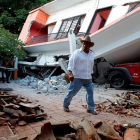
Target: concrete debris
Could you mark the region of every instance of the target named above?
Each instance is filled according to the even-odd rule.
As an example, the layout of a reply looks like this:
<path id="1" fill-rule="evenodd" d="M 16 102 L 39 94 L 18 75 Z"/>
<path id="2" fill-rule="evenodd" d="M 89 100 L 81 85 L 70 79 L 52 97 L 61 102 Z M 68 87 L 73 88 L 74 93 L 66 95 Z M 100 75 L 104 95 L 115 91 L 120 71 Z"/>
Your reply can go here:
<path id="1" fill-rule="evenodd" d="M 76 138 L 76 134 L 74 133 L 69 134 L 65 135 L 66 139 L 67 138 L 75 139 Z"/>
<path id="2" fill-rule="evenodd" d="M 80 124 L 82 126 L 88 137 L 87 136 L 87 140 L 101 140 L 101 139 L 97 133 L 96 129 L 94 127 L 89 121 L 84 119 L 84 120 L 81 121 Z"/>
<path id="3" fill-rule="evenodd" d="M 110 84 L 105 83 L 105 84 L 102 86 L 106 89 L 110 88 Z"/>
<path id="4" fill-rule="evenodd" d="M 46 119 L 44 118 L 48 115 L 47 114 L 43 112 L 45 111 L 41 109 L 40 106 L 35 103 L 30 103 L 32 102 L 27 99 L 29 98 L 25 98 L 21 96 L 11 94 L 7 92 L 0 92 L 3 95 L 0 95 L 0 125 L 4 125 L 8 123 L 8 125 L 12 128 L 16 127 L 18 125 L 22 126 L 27 124 L 27 122 L 33 121 L 39 119 L 37 118 Z M 10 95 L 7 95 L 8 94 Z"/>
<path id="5" fill-rule="evenodd" d="M 43 125 L 41 129 L 41 133 L 37 136 L 36 136 L 34 140 L 56 140 L 56 139 L 53 133 L 51 123 L 49 121 L 47 122 Z"/>
<path id="6" fill-rule="evenodd" d="M 13 89 L 11 88 L 0 88 L 0 91 L 13 91 Z"/>
<path id="7" fill-rule="evenodd" d="M 140 133 L 140 129 L 136 128 L 128 128 L 120 126 L 117 123 L 118 127 L 115 126 L 115 124 L 109 124 L 108 122 L 104 121 L 99 121 L 95 123 L 89 121 L 85 119 L 82 120 L 73 122 L 70 122 L 62 123 L 51 125 L 51 123 L 49 121 L 44 124 L 41 129 L 41 133 L 33 139 L 36 140 L 49 140 L 47 139 L 56 140 L 124 140 L 139 140 Z M 119 135 L 121 131 L 123 135 Z M 113 128 L 115 127 L 116 129 Z M 116 130 L 117 128 L 117 132 Z M 118 131 L 119 129 L 119 133 Z"/>
<path id="8" fill-rule="evenodd" d="M 107 138 L 111 140 L 122 140 L 122 138 L 118 135 L 120 134 L 116 133 L 116 131 L 110 126 L 108 122 L 104 121 L 103 121 L 101 125 L 97 127 L 95 128 L 97 128 L 97 132 L 100 136 L 102 139 L 107 139 Z"/>
<path id="9" fill-rule="evenodd" d="M 140 92 L 132 92 L 129 91 L 125 94 L 124 94 L 119 95 L 120 97 L 119 101 L 117 98 L 116 102 L 112 102 L 111 100 L 107 99 L 108 101 L 103 102 L 96 105 L 96 110 L 100 112 L 102 111 L 105 112 L 112 113 L 116 115 L 119 115 L 132 116 L 140 118 L 140 112 L 139 114 L 140 108 Z M 117 95 L 116 95 L 117 97 L 119 96 Z"/>
<path id="10" fill-rule="evenodd" d="M 68 90 L 69 84 L 67 79 L 67 75 L 66 74 L 62 74 L 58 76 L 52 76 L 49 78 L 45 78 L 44 80 L 40 80 L 36 78 L 28 76 L 27 76 L 23 79 L 19 80 L 19 79 L 15 82 L 18 83 L 23 86 L 29 86 L 34 89 L 40 92 L 49 94 L 56 93 L 56 94 L 67 93 L 67 88 Z"/>

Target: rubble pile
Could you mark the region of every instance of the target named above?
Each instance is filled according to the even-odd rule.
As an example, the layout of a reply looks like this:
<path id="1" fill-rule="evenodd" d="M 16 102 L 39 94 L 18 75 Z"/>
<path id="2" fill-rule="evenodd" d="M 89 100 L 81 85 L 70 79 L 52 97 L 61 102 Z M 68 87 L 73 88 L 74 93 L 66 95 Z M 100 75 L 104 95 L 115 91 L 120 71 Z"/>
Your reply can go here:
<path id="1" fill-rule="evenodd" d="M 36 78 L 28 76 L 27 75 L 24 79 L 20 80 L 17 80 L 17 83 L 19 83 L 23 86 L 30 86 L 32 88 L 44 93 L 66 93 L 69 85 L 65 77 L 65 74 L 62 74 L 58 76 L 52 76 L 49 78 L 45 78 L 44 80 L 40 80 Z"/>
<path id="2" fill-rule="evenodd" d="M 45 113 L 44 112 L 40 105 L 38 105 L 34 102 L 29 101 L 28 98 L 22 97 L 23 96 L 13 95 L 12 93 L 4 91 L 0 91 L 0 125 L 6 125 L 8 124 L 10 128 L 14 129 L 17 125 L 21 126 L 25 125 L 29 122 L 34 121 L 38 119 L 46 119 L 47 114 Z"/>
<path id="3" fill-rule="evenodd" d="M 123 93 L 120 95 L 117 94 L 117 96 L 123 97 L 121 99 L 117 100 L 115 101 L 117 102 L 113 102 L 108 99 L 109 100 L 102 103 L 96 105 L 96 110 L 100 112 L 102 111 L 105 112 L 112 113 L 116 115 L 119 115 L 132 116 L 140 118 L 140 90 L 139 92 L 133 91 L 129 91 L 125 94 Z"/>
<path id="4" fill-rule="evenodd" d="M 140 136 L 140 128 L 138 128 L 133 125 L 127 123 L 125 124 L 119 124 L 115 122 L 100 121 L 96 121 L 96 120 L 91 121 L 84 119 L 81 120 L 72 122 L 68 122 L 53 124 L 53 125 L 48 121 L 41 127 L 40 128 L 40 133 L 38 134 L 36 133 L 32 139 L 33 140 L 139 140 Z M 10 129 L 8 125 L 3 126 L 4 129 L 3 134 L 0 133 L 0 139 L 3 140 L 29 140 L 27 136 L 20 136 L 13 132 L 12 129 Z"/>
<path id="5" fill-rule="evenodd" d="M 109 124 L 108 122 L 104 121 L 95 121 L 95 120 L 92 122 L 88 120 L 84 119 L 82 120 L 73 122 L 57 124 L 53 125 L 48 121 L 47 123 L 43 125 L 41 129 L 41 133 L 34 138 L 34 140 L 49 140 L 47 139 L 54 140 L 138 140 L 140 137 L 140 129 L 133 126 L 129 124 L 129 125 L 120 124 L 116 125 L 117 123 L 114 122 L 114 124 Z"/>

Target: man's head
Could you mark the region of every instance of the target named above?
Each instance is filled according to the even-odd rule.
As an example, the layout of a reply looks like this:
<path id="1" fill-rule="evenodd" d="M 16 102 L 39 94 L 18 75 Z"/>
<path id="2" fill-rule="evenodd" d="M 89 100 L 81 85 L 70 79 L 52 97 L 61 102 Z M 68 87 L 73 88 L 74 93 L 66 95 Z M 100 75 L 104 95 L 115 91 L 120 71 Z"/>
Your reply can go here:
<path id="1" fill-rule="evenodd" d="M 84 51 L 88 52 L 91 46 L 92 48 L 94 45 L 93 41 L 92 43 L 90 37 L 90 36 L 87 35 L 84 39 L 81 40 L 82 46 L 83 51 Z"/>

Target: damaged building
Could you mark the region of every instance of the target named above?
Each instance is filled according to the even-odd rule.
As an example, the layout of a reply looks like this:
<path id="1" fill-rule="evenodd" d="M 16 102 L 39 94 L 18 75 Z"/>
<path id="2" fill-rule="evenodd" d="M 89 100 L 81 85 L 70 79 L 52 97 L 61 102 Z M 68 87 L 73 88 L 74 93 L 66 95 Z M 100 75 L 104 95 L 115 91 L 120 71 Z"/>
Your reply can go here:
<path id="1" fill-rule="evenodd" d="M 67 64 L 69 57 L 73 52 L 75 50 L 81 47 L 80 39 L 86 35 L 90 35 L 91 39 L 95 44 L 93 48 L 91 48 L 94 53 L 95 59 L 95 64 L 94 71 L 96 82 L 103 83 L 107 80 L 102 78 L 105 77 L 108 68 L 115 64 L 135 62 L 139 62 L 140 59 L 139 54 L 140 49 L 139 44 L 139 31 L 140 33 L 139 24 L 140 7 L 139 1 L 133 0 L 134 1 L 126 0 L 95 0 L 77 0 L 70 2 L 63 0 L 57 0 L 36 8 L 29 12 L 29 14 L 25 22 L 22 30 L 20 34 L 19 39 L 26 43 L 25 49 L 28 54 L 28 58 L 27 61 L 19 61 L 18 63 L 24 72 L 42 79 L 52 75 L 56 71 L 55 75 L 62 73 L 61 68 L 67 73 Z M 59 63 L 58 59 L 62 57 L 61 64 Z"/>
<path id="2" fill-rule="evenodd" d="M 140 20 L 140 5 L 139 0 L 72 0 L 56 0 L 31 10 L 25 22 L 19 38 L 21 40 L 26 44 L 25 49 L 28 55 L 23 62 L 16 58 L 14 66 L 14 79 L 18 80 L 9 82 L 9 84 L 5 83 L 0 87 L 0 140 L 140 140 L 140 89 L 135 89 L 131 90 L 110 88 L 107 84 L 103 85 L 98 83 L 102 83 L 106 82 L 106 77 L 109 72 L 117 69 L 127 71 L 127 74 L 133 83 L 140 83 L 140 63 L 132 63 L 135 62 L 140 62 L 140 58 L 139 54 L 140 50 L 139 43 L 140 45 L 140 30 L 139 26 Z M 83 86 L 77 95 L 73 99 L 70 108 L 70 112 L 65 112 L 63 106 L 63 102 L 68 90 L 69 84 L 69 78 L 67 68 L 69 58 L 73 52 L 81 47 L 81 43 L 80 41 L 85 35 L 89 35 L 95 44 L 91 49 L 94 53 L 95 60 L 94 73 L 94 77 L 97 83 L 93 84 L 94 88 L 95 111 L 99 114 L 95 116 L 87 112 L 87 103 L 85 98 L 86 90 Z M 124 85 L 115 85 L 119 87 L 124 87 Z M 19 77 L 17 79 L 17 70 Z M 126 81 L 122 81 L 122 83 L 126 83 Z"/>

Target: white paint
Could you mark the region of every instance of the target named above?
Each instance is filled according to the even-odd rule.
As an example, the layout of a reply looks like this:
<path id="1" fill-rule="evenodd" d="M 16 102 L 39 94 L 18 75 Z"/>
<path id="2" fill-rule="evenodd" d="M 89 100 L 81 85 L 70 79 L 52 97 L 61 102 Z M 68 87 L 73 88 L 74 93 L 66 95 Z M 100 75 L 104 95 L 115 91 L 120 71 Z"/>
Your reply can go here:
<path id="1" fill-rule="evenodd" d="M 111 43 L 113 44 L 109 44 L 109 45 L 102 48 L 98 50 L 94 53 L 96 58 L 99 57 L 101 57 L 101 55 L 105 54 L 111 51 L 114 51 L 120 49 L 120 46 L 122 49 L 122 46 L 130 42 L 139 38 L 140 38 L 140 31 L 138 32 L 137 32 L 126 37 L 120 40 L 116 40 L 118 41 Z M 133 47 L 130 48 L 135 49 Z M 124 52 L 119 52 L 122 53 Z"/>
<path id="2" fill-rule="evenodd" d="M 14 59 L 14 69 L 18 69 L 18 58 L 16 56 Z"/>
<path id="3" fill-rule="evenodd" d="M 118 19 L 127 13 L 129 9 L 129 6 L 115 6 L 117 7 L 113 7 L 110 13 L 107 21 L 106 22 L 105 26 Z"/>
<path id="4" fill-rule="evenodd" d="M 19 61 L 19 63 L 18 64 L 31 66 L 37 66 L 35 65 L 40 66 L 46 66 L 44 67 L 49 66 L 55 66 L 59 64 L 59 62 L 53 62 L 45 63 L 45 65 L 41 65 L 44 63 L 40 63 L 37 65 L 36 61 L 34 62 L 29 62 L 23 61 Z M 32 68 L 33 68 L 34 67 L 32 67 Z M 36 70 L 36 67 L 35 68 Z"/>
<path id="5" fill-rule="evenodd" d="M 49 56 L 45 54 L 47 53 L 41 53 L 43 54 L 39 54 L 37 57 L 36 62 L 37 65 L 44 65 L 44 66 L 48 64 L 48 63 L 52 63 L 56 61 L 55 60 L 54 56 Z"/>
<path id="6" fill-rule="evenodd" d="M 53 30 L 55 25 L 49 25 L 48 28 L 48 34 L 51 34 Z"/>
<path id="7" fill-rule="evenodd" d="M 72 30 L 68 33 L 69 42 L 70 48 L 70 53 L 72 56 L 73 53 L 76 49 L 76 40 L 75 35 Z"/>
<path id="8" fill-rule="evenodd" d="M 58 61 L 60 66 L 61 66 L 61 69 L 64 70 L 65 73 L 68 73 L 67 67 L 68 69 L 68 64 L 67 63 L 64 59 L 60 58 Z"/>
<path id="9" fill-rule="evenodd" d="M 86 16 L 81 27 L 79 32 L 86 32 L 87 31 L 91 21 L 96 10 L 96 8 L 91 8 L 93 9 L 90 9 L 86 15 Z"/>
<path id="10" fill-rule="evenodd" d="M 45 53 L 48 56 L 70 55 L 70 51 L 68 49 L 65 50 L 55 50 L 55 51 L 52 50 L 52 51 L 50 51 L 48 52 L 48 51 L 45 51 Z M 39 54 L 42 54 L 43 52 L 39 52 L 39 51 L 38 52 L 34 52 L 34 53 L 28 53 L 28 56 L 30 56 L 30 57 L 37 57 Z M 67 48 L 67 47 L 66 47 Z"/>
<path id="11" fill-rule="evenodd" d="M 121 6 L 126 3 L 136 2 L 136 0 L 100 0 L 99 3 L 98 8 L 101 8 L 115 5 L 120 6 Z"/>
<path id="12" fill-rule="evenodd" d="M 59 19 L 54 27 L 53 31 L 51 32 L 53 33 L 57 33 L 59 30 L 62 23 L 61 19 L 60 21 Z"/>
<path id="13" fill-rule="evenodd" d="M 46 25 L 56 22 L 61 21 L 61 22 L 65 19 L 81 15 L 86 15 L 82 25 L 79 32 L 86 32 L 88 28 L 96 10 L 115 5 L 122 5 L 120 4 L 125 3 L 126 0 L 125 1 L 119 0 L 90 0 L 76 5 L 56 12 L 57 13 L 51 13 L 46 23 Z M 121 6 L 117 6 L 117 8 L 113 8 L 112 12 L 109 19 L 106 24 L 106 25 L 125 14 L 128 10 L 129 6 L 124 6 L 126 7 Z M 53 32 L 54 33 L 56 33 L 56 31 L 59 31 L 60 26 L 60 22 L 56 24 L 55 29 Z"/>
<path id="14" fill-rule="evenodd" d="M 51 14 L 55 12 L 57 12 L 61 10 L 66 9 L 70 7 L 78 4 L 89 0 L 56 0 L 54 1 L 53 1 L 42 6 L 41 9 L 50 15 Z"/>
<path id="15" fill-rule="evenodd" d="M 97 3 L 98 8 L 110 6 L 115 5 L 123 5 L 124 3 L 135 2 L 139 2 L 140 0 L 55 0 L 57 1 L 53 1 L 42 6 L 41 9 L 50 15 L 54 13 L 58 12 L 62 10 L 67 9 L 70 7 L 80 4 L 85 3 L 89 1 L 91 3 L 90 8 L 94 7 L 94 4 L 92 3 Z M 87 8 L 89 7 L 84 7 L 84 9 L 83 10 Z"/>
<path id="16" fill-rule="evenodd" d="M 64 9 L 55 13 L 50 14 L 50 15 L 46 23 L 46 25 L 50 24 L 57 21 L 62 20 L 73 17 L 86 14 L 87 12 L 94 7 L 94 3 L 92 2 L 91 4 L 91 1 L 88 1 L 83 3 L 67 8 L 68 9 Z M 92 5 L 92 8 L 91 7 Z"/>

